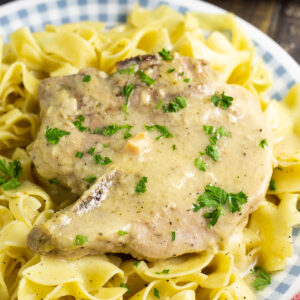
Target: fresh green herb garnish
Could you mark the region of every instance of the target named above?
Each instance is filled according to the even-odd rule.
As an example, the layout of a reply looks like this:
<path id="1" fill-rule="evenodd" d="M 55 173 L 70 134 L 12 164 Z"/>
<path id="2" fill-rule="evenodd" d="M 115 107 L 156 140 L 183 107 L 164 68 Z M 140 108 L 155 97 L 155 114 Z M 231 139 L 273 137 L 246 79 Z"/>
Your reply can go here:
<path id="1" fill-rule="evenodd" d="M 175 102 L 171 101 L 168 105 L 163 105 L 163 107 L 162 107 L 164 112 L 176 112 L 186 107 L 187 105 L 187 101 L 185 97 L 180 96 L 176 96 L 175 98 Z"/>
<path id="2" fill-rule="evenodd" d="M 75 157 L 77 157 L 81 159 L 83 157 L 84 153 L 82 152 L 77 152 L 75 155 Z"/>
<path id="3" fill-rule="evenodd" d="M 206 218 L 210 219 L 209 228 L 215 225 L 221 215 L 224 215 L 224 207 L 227 205 L 229 213 L 233 213 L 241 210 L 241 205 L 247 203 L 247 195 L 242 192 L 236 193 L 237 194 L 232 193 L 228 193 L 220 187 L 208 185 L 205 188 L 205 192 L 199 196 L 197 200 L 197 204 L 193 203 L 193 208 L 194 213 L 204 207 L 214 208 L 216 209 L 203 215 Z"/>
<path id="4" fill-rule="evenodd" d="M 160 100 L 155 107 L 156 110 L 159 109 L 160 105 L 161 106 L 163 102 L 164 101 Z"/>
<path id="5" fill-rule="evenodd" d="M 159 272 L 154 272 L 157 274 L 168 274 L 170 270 L 168 269 L 164 269 L 163 271 Z"/>
<path id="6" fill-rule="evenodd" d="M 190 81 L 190 78 L 185 78 L 183 81 L 187 83 L 191 82 Z"/>
<path id="7" fill-rule="evenodd" d="M 65 131 L 57 128 L 49 128 L 48 125 L 46 131 L 45 136 L 48 142 L 50 142 L 52 144 L 57 144 L 59 142 L 60 138 L 66 135 L 70 135 L 70 132 Z"/>
<path id="8" fill-rule="evenodd" d="M 213 144 L 211 144 L 207 146 L 205 150 L 205 153 L 212 158 L 215 162 L 219 160 L 220 159 L 220 155 L 218 149 L 217 151 L 217 146 Z"/>
<path id="9" fill-rule="evenodd" d="M 203 125 L 203 128 L 206 134 L 209 135 L 213 134 L 214 132 L 214 126 Z"/>
<path id="10" fill-rule="evenodd" d="M 57 178 L 51 178 L 53 179 L 49 179 L 48 182 L 51 184 L 59 184 L 59 182 Z"/>
<path id="11" fill-rule="evenodd" d="M 82 115 L 78 115 L 80 116 L 77 116 L 75 121 L 73 123 L 76 128 L 80 131 L 83 132 L 83 131 L 88 129 L 87 127 L 82 125 L 82 124 L 85 120 L 85 117 Z"/>
<path id="12" fill-rule="evenodd" d="M 122 95 L 126 97 L 126 101 L 125 104 L 122 105 L 122 109 L 127 113 L 128 113 L 128 104 L 129 98 L 131 94 L 134 89 L 134 85 L 132 84 L 131 84 L 124 86 L 124 87 L 121 92 Z"/>
<path id="13" fill-rule="evenodd" d="M 184 72 L 181 72 L 177 75 L 182 76 L 184 75 Z"/>
<path id="14" fill-rule="evenodd" d="M 129 125 L 122 125 L 120 126 L 114 123 L 115 124 L 107 126 L 103 129 L 102 134 L 105 136 L 111 136 L 118 131 L 125 128 L 124 139 L 131 137 L 130 130 L 133 126 Z"/>
<path id="15" fill-rule="evenodd" d="M 175 241 L 176 237 L 176 232 L 174 231 L 172 232 L 171 233 L 171 240 L 172 242 Z"/>
<path id="16" fill-rule="evenodd" d="M 126 294 L 127 293 L 130 293 L 130 289 L 128 285 L 126 283 L 122 283 L 121 282 L 120 287 L 126 288 L 127 290 Z"/>
<path id="17" fill-rule="evenodd" d="M 216 107 L 220 104 L 220 107 L 224 109 L 224 110 L 231 106 L 232 105 L 233 97 L 227 96 L 225 95 L 224 91 L 223 91 L 220 98 L 217 94 L 214 94 L 210 100 Z"/>
<path id="18" fill-rule="evenodd" d="M 89 82 L 91 80 L 91 76 L 89 75 L 85 75 L 82 80 L 84 82 Z"/>
<path id="19" fill-rule="evenodd" d="M 96 180 L 96 176 L 92 174 L 90 174 L 90 175 L 84 178 L 84 180 L 90 183 L 92 183 Z"/>
<path id="20" fill-rule="evenodd" d="M 266 139 L 264 139 L 260 141 L 259 146 L 264 149 L 267 147 L 268 147 L 268 143 Z"/>
<path id="21" fill-rule="evenodd" d="M 92 155 L 94 153 L 95 149 L 95 147 L 92 147 L 86 152 Z"/>
<path id="22" fill-rule="evenodd" d="M 94 160 L 95 164 L 106 165 L 112 162 L 112 160 L 110 158 L 106 157 L 103 159 L 102 160 L 102 156 L 99 154 L 95 154 L 94 156 Z"/>
<path id="23" fill-rule="evenodd" d="M 136 186 L 135 191 L 138 195 L 141 193 L 145 193 L 147 191 L 146 186 L 147 181 L 147 177 L 142 177 L 139 181 Z"/>
<path id="24" fill-rule="evenodd" d="M 9 177 L 8 181 L 5 177 L 1 176 L 0 177 L 0 185 L 2 186 L 3 190 L 9 190 L 14 189 L 20 186 L 21 184 L 18 178 L 19 178 L 20 175 L 22 171 L 22 167 L 20 162 L 19 160 L 15 160 L 11 162 L 8 163 L 4 160 L 0 160 L 0 171 Z"/>
<path id="25" fill-rule="evenodd" d="M 176 150 L 176 145 L 174 143 L 172 146 L 173 151 Z"/>
<path id="26" fill-rule="evenodd" d="M 167 73 L 171 73 L 175 71 L 175 68 L 171 68 L 167 70 Z"/>
<path id="27" fill-rule="evenodd" d="M 76 235 L 73 245 L 74 247 L 78 245 L 80 246 L 84 245 L 84 243 L 88 242 L 88 240 L 87 236 L 81 235 Z"/>
<path id="28" fill-rule="evenodd" d="M 136 259 L 135 264 L 135 266 L 138 267 L 140 265 L 141 261 L 137 261 Z"/>
<path id="29" fill-rule="evenodd" d="M 263 268 L 256 266 L 252 272 L 256 277 L 256 278 L 252 283 L 252 287 L 256 289 L 257 290 L 262 290 L 267 286 L 271 284 L 271 278 L 269 274 L 263 270 Z"/>
<path id="30" fill-rule="evenodd" d="M 119 230 L 118 233 L 119 236 L 123 236 L 127 234 L 128 234 L 128 232 L 121 230 Z"/>
<path id="31" fill-rule="evenodd" d="M 101 134 L 101 128 L 98 127 L 93 130 L 93 134 Z"/>
<path id="32" fill-rule="evenodd" d="M 163 48 L 159 53 L 159 55 L 163 58 L 161 59 L 169 61 L 173 60 L 173 57 L 171 56 L 171 52 L 166 50 Z"/>
<path id="33" fill-rule="evenodd" d="M 117 71 L 121 74 L 126 74 L 126 73 L 130 75 L 133 75 L 135 71 L 135 66 L 137 65 L 133 64 L 132 63 L 131 67 L 124 69 L 123 69 Z"/>
<path id="34" fill-rule="evenodd" d="M 110 147 L 109 144 L 103 144 L 103 147 L 106 148 Z"/>
<path id="35" fill-rule="evenodd" d="M 161 135 L 157 137 L 156 136 L 156 140 L 158 140 L 162 137 L 168 138 L 172 138 L 173 136 L 173 134 L 169 132 L 167 126 L 159 125 L 153 125 L 151 126 L 145 125 L 145 127 L 147 130 L 151 130 L 156 129 L 159 133 L 160 131 Z"/>
<path id="36" fill-rule="evenodd" d="M 150 77 L 145 73 L 143 71 L 139 70 L 138 73 L 140 80 L 146 84 L 148 86 L 150 86 L 155 83 L 155 80 Z"/>
<path id="37" fill-rule="evenodd" d="M 276 185 L 274 180 L 272 179 L 271 178 L 269 185 L 270 192 L 271 191 L 276 191 Z"/>
<path id="38" fill-rule="evenodd" d="M 160 294 L 158 289 L 154 288 L 154 296 L 160 299 Z"/>
<path id="39" fill-rule="evenodd" d="M 206 171 L 207 164 L 200 158 L 196 158 L 194 162 L 195 165 L 198 169 L 202 171 Z"/>

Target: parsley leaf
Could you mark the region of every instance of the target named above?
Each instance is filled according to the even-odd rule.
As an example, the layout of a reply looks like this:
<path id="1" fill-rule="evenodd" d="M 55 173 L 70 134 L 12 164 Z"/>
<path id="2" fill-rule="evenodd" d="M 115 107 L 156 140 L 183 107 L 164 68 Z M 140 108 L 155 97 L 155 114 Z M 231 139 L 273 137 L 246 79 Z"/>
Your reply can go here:
<path id="1" fill-rule="evenodd" d="M 276 185 L 274 180 L 272 178 L 269 185 L 270 192 L 271 191 L 276 191 Z"/>
<path id="2" fill-rule="evenodd" d="M 221 95 L 221 97 L 219 96 L 215 93 L 211 98 L 211 102 L 217 107 L 218 105 L 223 109 L 225 110 L 226 109 L 232 105 L 233 97 L 227 96 L 225 95 L 224 90 Z"/>
<path id="3" fill-rule="evenodd" d="M 48 182 L 51 184 L 59 184 L 59 182 L 57 178 L 51 178 L 53 179 L 49 179 Z"/>
<path id="4" fill-rule="evenodd" d="M 94 154 L 94 160 L 95 164 L 106 165 L 112 162 L 113 161 L 109 158 L 107 157 L 106 156 L 103 160 L 100 154 L 96 154 L 95 156 Z"/>
<path id="5" fill-rule="evenodd" d="M 212 158 L 215 162 L 219 160 L 220 156 L 219 151 L 217 149 L 216 145 L 211 144 L 207 146 L 205 150 L 205 153 Z"/>
<path id="6" fill-rule="evenodd" d="M 185 78 L 183 81 L 187 83 L 191 82 L 190 81 L 190 78 Z"/>
<path id="7" fill-rule="evenodd" d="M 91 79 L 91 75 L 88 75 L 88 74 L 84 76 L 82 80 L 82 82 L 89 82 Z"/>
<path id="8" fill-rule="evenodd" d="M 169 274 L 169 271 L 171 270 L 167 269 L 162 270 L 164 271 L 158 272 L 154 272 L 157 274 Z"/>
<path id="9" fill-rule="evenodd" d="M 0 185 L 2 186 L 3 190 L 9 190 L 14 189 L 20 186 L 21 184 L 18 178 L 22 172 L 22 168 L 21 164 L 19 160 L 14 160 L 14 161 L 7 164 L 6 160 L 0 160 L 0 171 L 2 172 L 10 178 L 8 181 L 4 176 L 0 176 Z"/>
<path id="10" fill-rule="evenodd" d="M 131 137 L 130 131 L 133 126 L 129 125 L 122 125 L 120 126 L 114 123 L 115 124 L 107 126 L 103 129 L 102 134 L 102 135 L 107 136 L 111 136 L 118 131 L 125 128 L 124 139 Z"/>
<path id="11" fill-rule="evenodd" d="M 75 118 L 76 119 L 73 123 L 73 124 L 79 131 L 83 132 L 83 131 L 88 129 L 87 127 L 82 125 L 82 124 L 85 120 L 85 117 L 82 115 L 80 115 Z"/>
<path id="12" fill-rule="evenodd" d="M 157 131 L 161 133 L 161 135 L 157 137 L 156 136 L 156 140 L 158 140 L 162 137 L 168 138 L 172 138 L 173 136 L 173 134 L 168 131 L 168 127 L 167 126 L 159 125 L 155 125 L 151 126 L 145 125 L 145 128 L 148 130 L 156 129 Z"/>
<path id="13" fill-rule="evenodd" d="M 160 294 L 158 289 L 154 288 L 154 296 L 160 299 Z"/>
<path id="14" fill-rule="evenodd" d="M 271 278 L 269 274 L 263 270 L 263 268 L 256 266 L 252 272 L 254 275 L 255 273 L 256 278 L 252 283 L 252 287 L 253 287 L 257 290 L 263 290 L 266 286 L 271 284 Z"/>
<path id="15" fill-rule="evenodd" d="M 176 145 L 174 143 L 172 146 L 173 151 L 176 150 Z"/>
<path id="16" fill-rule="evenodd" d="M 163 102 L 164 101 L 160 100 L 155 107 L 156 110 L 159 109 L 160 105 L 161 106 Z"/>
<path id="17" fill-rule="evenodd" d="M 133 75 L 135 71 L 135 68 L 136 64 L 132 64 L 131 67 L 125 69 L 121 69 L 117 71 L 121 74 L 126 74 L 126 73 L 130 75 Z"/>
<path id="18" fill-rule="evenodd" d="M 194 162 L 195 165 L 198 169 L 202 171 L 206 171 L 207 164 L 200 158 L 196 158 Z"/>
<path id="19" fill-rule="evenodd" d="M 171 68 L 167 70 L 167 73 L 171 73 L 175 71 L 175 68 Z"/>
<path id="20" fill-rule="evenodd" d="M 209 135 L 213 134 L 214 132 L 214 126 L 208 125 L 203 125 L 203 128 L 206 134 Z"/>
<path id="21" fill-rule="evenodd" d="M 150 86 L 155 83 L 155 80 L 150 77 L 145 73 L 143 71 L 139 70 L 138 73 L 140 80 L 146 84 L 148 86 Z"/>
<path id="22" fill-rule="evenodd" d="M 14 189 L 20 186 L 21 185 L 20 181 L 16 178 L 11 178 L 11 179 L 6 182 L 7 183 L 2 184 L 2 186 L 3 190 L 9 190 Z"/>
<path id="23" fill-rule="evenodd" d="M 266 139 L 264 139 L 260 141 L 259 146 L 264 149 L 268 147 L 268 143 Z"/>
<path id="24" fill-rule="evenodd" d="M 184 72 L 181 72 L 177 75 L 182 76 L 184 75 Z"/>
<path id="25" fill-rule="evenodd" d="M 239 211 L 241 211 L 241 205 L 247 203 L 247 195 L 242 192 L 236 193 L 237 194 L 232 193 L 228 193 L 220 187 L 215 186 L 207 185 L 203 194 L 200 195 L 197 200 L 197 204 L 193 203 L 193 211 L 196 212 L 204 207 L 213 208 L 217 208 L 210 212 L 205 213 L 203 216 L 210 219 L 209 226 L 210 227 L 214 226 L 217 222 L 220 216 L 225 214 L 223 208 L 226 204 L 229 212 L 232 213 Z"/>
<path id="26" fill-rule="evenodd" d="M 131 84 L 124 86 L 124 87 L 121 92 L 122 95 L 126 97 L 126 101 L 125 104 L 122 105 L 122 109 L 127 113 L 128 113 L 128 104 L 129 98 L 131 94 L 134 89 L 134 85 L 132 84 Z"/>
<path id="27" fill-rule="evenodd" d="M 81 235 L 76 235 L 73 245 L 74 247 L 78 245 L 81 246 L 85 243 L 89 241 L 88 240 L 87 236 Z"/>
<path id="28" fill-rule="evenodd" d="M 160 57 L 161 56 L 163 60 L 172 61 L 173 59 L 172 55 L 171 57 L 171 52 L 166 50 L 163 48 L 159 53 Z"/>
<path id="29" fill-rule="evenodd" d="M 135 264 L 135 266 L 138 267 L 140 265 L 141 261 L 137 261 L 136 259 Z"/>
<path id="30" fill-rule="evenodd" d="M 176 232 L 174 231 L 172 232 L 171 233 L 171 241 L 174 242 L 176 238 Z"/>
<path id="31" fill-rule="evenodd" d="M 92 183 L 96 180 L 96 176 L 92 174 L 90 174 L 90 175 L 84 178 L 84 180 L 90 183 Z"/>
<path id="32" fill-rule="evenodd" d="M 94 153 L 95 149 L 95 147 L 91 147 L 87 152 L 89 152 L 87 153 L 92 155 Z"/>
<path id="33" fill-rule="evenodd" d="M 130 289 L 128 285 L 126 283 L 122 283 L 121 282 L 120 287 L 126 288 L 127 290 L 126 294 L 127 293 L 130 293 Z"/>
<path id="34" fill-rule="evenodd" d="M 123 236 L 127 234 L 128 234 L 128 232 L 121 230 L 119 230 L 118 233 L 119 236 Z"/>
<path id="35" fill-rule="evenodd" d="M 180 96 L 176 96 L 175 98 L 175 102 L 171 101 L 168 105 L 169 106 L 163 105 L 163 107 L 162 107 L 164 112 L 176 112 L 186 107 L 187 105 L 187 101 L 185 97 Z"/>
<path id="36" fill-rule="evenodd" d="M 138 195 L 141 193 L 145 193 L 147 190 L 146 185 L 147 181 L 147 177 L 142 177 L 139 181 L 136 186 L 135 191 Z"/>
<path id="37" fill-rule="evenodd" d="M 79 152 L 79 150 L 75 155 L 75 157 L 77 157 L 81 159 L 83 157 L 84 153 L 83 152 Z"/>
<path id="38" fill-rule="evenodd" d="M 57 128 L 49 128 L 48 125 L 46 131 L 45 136 L 48 142 L 50 142 L 52 144 L 57 144 L 59 142 L 60 138 L 66 135 L 70 135 L 70 132 L 65 131 Z"/>

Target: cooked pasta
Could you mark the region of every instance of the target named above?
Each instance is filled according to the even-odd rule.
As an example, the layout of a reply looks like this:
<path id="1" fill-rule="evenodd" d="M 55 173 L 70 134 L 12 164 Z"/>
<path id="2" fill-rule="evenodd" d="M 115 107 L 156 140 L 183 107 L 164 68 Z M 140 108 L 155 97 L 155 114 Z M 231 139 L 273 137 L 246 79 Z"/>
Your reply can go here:
<path id="1" fill-rule="evenodd" d="M 282 270 L 286 264 L 286 259 L 292 255 L 291 229 L 295 225 L 300 224 L 300 214 L 297 208 L 300 192 L 300 84 L 295 85 L 282 103 L 268 99 L 264 93 L 272 86 L 272 77 L 263 62 L 255 57 L 255 48 L 237 23 L 233 15 L 212 15 L 189 12 L 183 15 L 166 6 L 161 6 L 152 11 L 136 6 L 125 23 L 105 32 L 105 24 L 98 22 L 84 22 L 59 26 L 47 25 L 44 32 L 33 33 L 27 28 L 21 28 L 10 35 L 10 42 L 4 45 L 0 42 L 0 54 L 2 58 L 0 70 L 0 148 L 6 161 L 19 160 L 22 166 L 21 185 L 15 189 L 8 190 L 0 189 L 0 298 L 25 300 L 56 299 L 89 299 L 93 300 L 132 299 L 187 299 L 254 299 L 255 295 L 248 283 L 252 276 L 248 271 L 257 263 L 269 272 Z M 26 237 L 33 226 L 49 218 L 59 207 L 54 201 L 57 194 L 49 192 L 50 187 L 32 172 L 32 164 L 24 148 L 35 138 L 39 125 L 37 87 L 44 78 L 77 73 L 82 67 L 95 67 L 108 73 L 114 72 L 117 62 L 132 56 L 160 51 L 163 47 L 187 56 L 206 59 L 224 81 L 245 87 L 259 98 L 274 137 L 273 151 L 278 167 L 274 169 L 273 178 L 277 190 L 270 190 L 260 207 L 235 232 L 233 236 L 212 253 L 203 252 L 151 263 L 109 255 L 86 257 L 73 261 L 35 255 L 27 248 Z"/>

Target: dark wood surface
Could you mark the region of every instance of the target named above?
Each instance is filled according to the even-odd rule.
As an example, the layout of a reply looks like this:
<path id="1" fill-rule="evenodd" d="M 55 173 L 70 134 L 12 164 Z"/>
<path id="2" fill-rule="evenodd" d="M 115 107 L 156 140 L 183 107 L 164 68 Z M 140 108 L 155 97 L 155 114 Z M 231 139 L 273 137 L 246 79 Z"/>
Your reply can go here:
<path id="1" fill-rule="evenodd" d="M 267 34 L 283 47 L 299 64 L 300 62 L 300 0 L 209 0 L 207 1 L 232 12 L 251 23 Z M 10 0 L 0 0 L 0 5 L 12 1 Z"/>

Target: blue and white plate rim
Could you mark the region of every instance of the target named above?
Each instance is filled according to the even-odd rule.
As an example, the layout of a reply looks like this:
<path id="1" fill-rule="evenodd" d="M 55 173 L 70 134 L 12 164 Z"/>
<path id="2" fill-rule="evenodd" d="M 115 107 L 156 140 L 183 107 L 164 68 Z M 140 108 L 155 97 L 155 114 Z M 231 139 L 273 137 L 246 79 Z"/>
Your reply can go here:
<path id="1" fill-rule="evenodd" d="M 88 19 L 103 21 L 102 17 L 111 25 L 115 24 L 123 20 L 124 16 L 128 13 L 128 9 L 138 2 L 142 6 L 152 8 L 162 4 L 167 4 L 183 13 L 187 10 L 199 11 L 207 13 L 224 13 L 226 11 L 212 4 L 206 2 L 194 0 L 169 0 L 165 1 L 155 0 L 18 0 L 13 2 L 0 6 L 0 34 L 4 35 L 5 40 L 7 40 L 8 34 L 21 26 L 29 26 L 34 30 L 41 30 L 43 25 L 49 21 L 55 24 L 60 24 L 68 21 L 73 22 Z M 253 41 L 257 48 L 258 57 L 262 57 L 265 62 L 272 71 L 274 78 L 274 86 L 270 93 L 271 97 L 277 100 L 281 100 L 293 84 L 300 80 L 300 66 L 287 52 L 268 36 L 252 25 L 241 18 L 237 17 L 238 21 L 248 34 Z M 299 291 L 300 283 L 300 228 L 293 230 L 294 244 L 294 254 L 292 258 L 288 260 L 288 265 L 286 269 L 272 277 L 272 285 L 268 287 L 262 292 L 258 293 L 258 299 L 273 299 L 288 300 Z M 94 12 L 94 7 L 105 7 L 104 12 L 97 16 Z M 62 14 L 55 14 L 56 10 L 68 13 L 68 18 Z M 46 20 L 43 20 L 42 14 L 47 11 Z M 110 15 L 114 15 L 114 18 L 107 20 Z M 36 18 L 39 14 L 41 18 Z"/>

